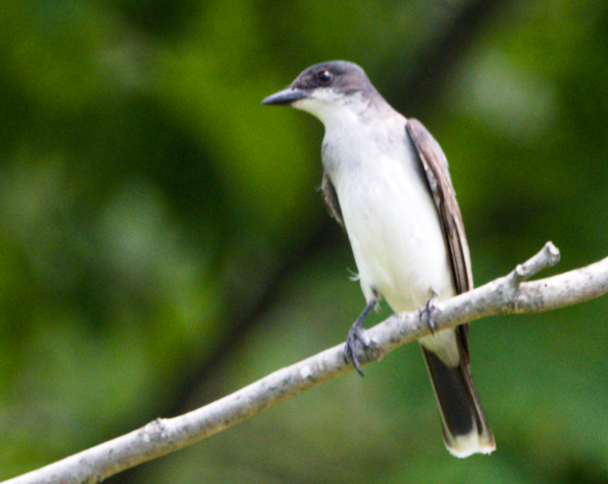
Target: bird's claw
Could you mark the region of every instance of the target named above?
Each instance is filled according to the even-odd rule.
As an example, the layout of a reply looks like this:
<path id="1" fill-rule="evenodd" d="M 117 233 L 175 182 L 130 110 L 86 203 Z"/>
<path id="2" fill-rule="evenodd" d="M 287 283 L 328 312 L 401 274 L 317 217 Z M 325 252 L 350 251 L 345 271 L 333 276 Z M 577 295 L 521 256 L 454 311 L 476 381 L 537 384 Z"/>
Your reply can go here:
<path id="1" fill-rule="evenodd" d="M 362 376 L 365 376 L 361 369 L 360 363 L 356 355 L 357 349 L 357 341 L 365 348 L 369 348 L 374 345 L 366 339 L 364 335 L 364 331 L 360 326 L 354 325 L 349 330 L 344 349 L 344 361 L 347 363 L 352 362 L 357 372 Z"/>
<path id="2" fill-rule="evenodd" d="M 426 317 L 427 324 L 433 336 L 435 335 L 435 322 L 433 318 L 432 313 L 436 308 L 435 303 L 437 299 L 437 294 L 433 291 L 432 295 L 426 303 L 426 304 L 420 307 L 419 311 L 419 315 L 421 322 L 424 318 L 425 313 Z"/>
<path id="3" fill-rule="evenodd" d="M 378 301 L 377 294 L 376 297 L 367 303 L 367 305 L 363 311 L 352 325 L 349 330 L 343 353 L 344 359 L 347 364 L 352 361 L 358 373 L 362 376 L 364 375 L 361 369 L 360 364 L 356 355 L 357 345 L 357 341 L 365 348 L 369 348 L 373 346 L 371 342 L 365 336 L 362 328 L 362 324 L 369 312 L 377 305 Z"/>

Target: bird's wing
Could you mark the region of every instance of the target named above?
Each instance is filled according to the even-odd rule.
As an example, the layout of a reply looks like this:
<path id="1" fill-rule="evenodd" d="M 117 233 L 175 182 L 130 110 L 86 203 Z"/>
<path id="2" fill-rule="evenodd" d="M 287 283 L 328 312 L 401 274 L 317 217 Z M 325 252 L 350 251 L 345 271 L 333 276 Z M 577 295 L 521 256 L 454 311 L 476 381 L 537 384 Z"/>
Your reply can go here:
<path id="1" fill-rule="evenodd" d="M 456 343 L 459 354 L 459 363 L 457 367 L 446 365 L 434 352 L 423 346 L 423 351 L 432 380 L 440 410 L 446 445 L 453 454 L 462 457 L 475 453 L 489 453 L 495 449 L 494 438 L 480 403 L 472 379 L 469 366 L 470 360 L 468 342 L 468 324 L 455 327 Z M 447 160 L 438 143 L 420 122 L 414 119 L 408 119 L 406 126 L 407 132 L 417 151 L 427 179 L 428 185 L 438 212 L 447 246 L 456 292 L 460 294 L 473 288 L 470 256 L 462 219 L 449 173 Z M 446 350 L 451 351 L 453 347 L 448 346 Z"/>
<path id="2" fill-rule="evenodd" d="M 470 255 L 461 214 L 449 173 L 447 160 L 439 144 L 421 122 L 413 118 L 409 118 L 406 125 L 407 132 L 417 151 L 424 169 L 430 190 L 440 218 L 451 264 L 452 273 L 456 291 L 459 294 L 473 289 L 473 282 Z M 462 325 L 463 341 L 468 360 L 468 345 L 467 341 L 468 325 Z"/>
<path id="3" fill-rule="evenodd" d="M 423 166 L 431 193 L 439 214 L 449 252 L 454 282 L 458 294 L 471 290 L 473 285 L 470 256 L 461 214 L 449 173 L 447 160 L 440 146 L 426 128 L 418 120 L 410 118 L 407 122 L 407 131 L 417 151 Z"/>
<path id="4" fill-rule="evenodd" d="M 335 188 L 326 172 L 324 170 L 322 178 L 322 183 L 321 188 L 323 200 L 327 210 L 332 218 L 334 218 L 345 230 L 345 227 L 339 202 Z"/>

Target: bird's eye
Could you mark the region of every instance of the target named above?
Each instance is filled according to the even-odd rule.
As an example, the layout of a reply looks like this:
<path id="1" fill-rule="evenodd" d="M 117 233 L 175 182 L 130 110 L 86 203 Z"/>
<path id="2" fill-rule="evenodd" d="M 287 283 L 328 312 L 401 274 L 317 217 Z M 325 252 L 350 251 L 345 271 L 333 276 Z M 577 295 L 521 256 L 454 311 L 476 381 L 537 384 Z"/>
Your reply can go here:
<path id="1" fill-rule="evenodd" d="M 322 70 L 317 73 L 316 77 L 319 84 L 323 85 L 327 85 L 332 81 L 333 77 L 332 73 L 330 71 L 326 70 Z"/>

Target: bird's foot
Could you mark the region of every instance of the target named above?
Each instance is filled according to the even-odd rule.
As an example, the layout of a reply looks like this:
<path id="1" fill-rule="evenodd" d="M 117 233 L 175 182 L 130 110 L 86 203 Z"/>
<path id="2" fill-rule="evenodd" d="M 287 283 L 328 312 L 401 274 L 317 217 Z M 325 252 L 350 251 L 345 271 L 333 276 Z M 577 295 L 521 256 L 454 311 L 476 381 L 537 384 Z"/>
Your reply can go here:
<path id="1" fill-rule="evenodd" d="M 344 349 L 344 359 L 346 363 L 352 362 L 360 376 L 364 376 L 360 366 L 360 363 L 356 355 L 358 343 L 365 348 L 369 348 L 373 347 L 372 342 L 364 335 L 365 331 L 362 327 L 362 323 L 371 310 L 377 305 L 378 301 L 377 298 L 368 303 L 366 307 L 350 328 L 348 334 Z"/>
<path id="2" fill-rule="evenodd" d="M 433 336 L 435 335 L 435 322 L 432 314 L 434 310 L 436 310 L 437 293 L 433 292 L 431 296 L 425 305 L 422 306 L 419 310 L 419 315 L 421 322 L 426 318 L 427 324 Z"/>
<path id="3" fill-rule="evenodd" d="M 355 323 L 350 328 L 346 341 L 344 351 L 344 359 L 346 363 L 352 362 L 360 376 L 364 376 L 357 355 L 357 347 L 358 343 L 365 348 L 369 348 L 373 346 L 371 342 L 364 335 L 365 330 Z"/>

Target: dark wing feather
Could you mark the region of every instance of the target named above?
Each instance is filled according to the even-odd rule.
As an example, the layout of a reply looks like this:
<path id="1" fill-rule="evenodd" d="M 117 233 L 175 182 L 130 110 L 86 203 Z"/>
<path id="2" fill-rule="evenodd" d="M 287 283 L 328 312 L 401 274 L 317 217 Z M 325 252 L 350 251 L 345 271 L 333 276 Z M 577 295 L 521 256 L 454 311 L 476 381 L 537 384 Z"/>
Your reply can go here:
<path id="1" fill-rule="evenodd" d="M 458 294 L 469 291 L 473 288 L 473 282 L 470 255 L 461 214 L 449 173 L 447 160 L 440 146 L 423 124 L 415 119 L 409 118 L 406 125 L 407 132 L 418 153 L 423 166 L 431 193 L 439 214 L 449 254 L 454 283 Z M 461 328 L 465 350 L 468 360 L 468 325 L 462 325 Z"/>
<path id="2" fill-rule="evenodd" d="M 327 210 L 332 218 L 334 218 L 344 229 L 345 227 L 339 202 L 335 189 L 329 177 L 325 171 L 323 174 L 321 188 L 323 200 Z"/>
<path id="3" fill-rule="evenodd" d="M 456 455 L 466 456 L 477 452 L 488 453 L 495 449 L 494 438 L 483 411 L 473 383 L 469 367 L 468 324 L 456 327 L 457 342 L 461 358 L 458 367 L 452 369 L 439 359 L 436 354 L 423 347 L 424 353 L 442 415 L 445 445 Z M 447 160 L 438 143 L 420 122 L 411 118 L 406 124 L 407 132 L 417 151 L 427 179 L 428 185 L 439 214 L 448 251 L 456 292 L 460 294 L 473 288 L 472 274 L 470 256 L 461 215 L 449 173 Z M 474 425 L 477 433 L 477 443 L 472 440 L 467 444 L 458 443 L 458 436 L 472 436 Z"/>
<path id="4" fill-rule="evenodd" d="M 447 160 L 441 148 L 437 142 L 424 126 L 418 120 L 410 118 L 407 123 L 407 131 L 413 143 L 417 150 L 425 171 L 431 192 L 438 211 L 449 251 L 454 281 L 458 294 L 471 290 L 473 285 L 470 256 L 461 214 L 449 173 Z"/>

